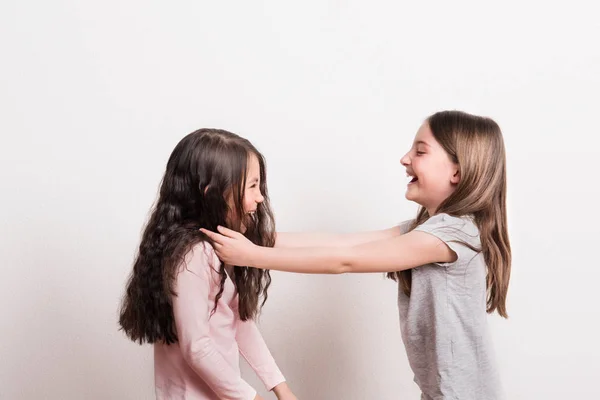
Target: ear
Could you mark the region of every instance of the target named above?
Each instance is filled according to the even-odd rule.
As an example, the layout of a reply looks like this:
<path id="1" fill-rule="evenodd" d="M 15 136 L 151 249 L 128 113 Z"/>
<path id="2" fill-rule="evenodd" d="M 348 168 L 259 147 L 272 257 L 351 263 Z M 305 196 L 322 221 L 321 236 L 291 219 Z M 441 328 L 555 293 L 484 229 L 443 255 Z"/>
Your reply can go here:
<path id="1" fill-rule="evenodd" d="M 455 185 L 459 183 L 461 179 L 460 170 L 458 166 L 458 165 L 454 168 L 453 174 L 450 179 L 451 183 Z"/>

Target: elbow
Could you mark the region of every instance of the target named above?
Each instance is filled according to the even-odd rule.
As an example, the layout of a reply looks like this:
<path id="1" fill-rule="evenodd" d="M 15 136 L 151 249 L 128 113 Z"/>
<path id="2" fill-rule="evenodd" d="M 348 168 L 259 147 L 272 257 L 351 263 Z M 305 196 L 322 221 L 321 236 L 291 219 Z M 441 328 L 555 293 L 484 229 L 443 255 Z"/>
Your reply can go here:
<path id="1" fill-rule="evenodd" d="M 350 272 L 348 268 L 342 264 L 332 266 L 326 269 L 326 274 L 331 275 L 337 275 L 344 274 L 348 272 Z"/>
<path id="2" fill-rule="evenodd" d="M 354 272 L 354 264 L 352 261 L 351 253 L 350 249 L 346 248 L 340 248 L 338 256 L 332 266 L 327 273 L 337 275 L 344 274 Z"/>
<path id="3" fill-rule="evenodd" d="M 334 274 L 339 275 L 353 272 L 352 266 L 351 265 L 346 263 L 343 263 L 335 267 L 331 273 Z"/>
<path id="4" fill-rule="evenodd" d="M 355 264 L 348 260 L 342 263 L 338 268 L 338 272 L 336 273 L 341 274 L 352 273 L 356 272 Z"/>
<path id="5" fill-rule="evenodd" d="M 198 339 L 190 341 L 186 344 L 181 343 L 182 354 L 184 359 L 191 365 L 194 365 L 202 362 L 202 360 L 210 356 L 214 349 L 209 338 L 207 337 L 203 337 Z"/>

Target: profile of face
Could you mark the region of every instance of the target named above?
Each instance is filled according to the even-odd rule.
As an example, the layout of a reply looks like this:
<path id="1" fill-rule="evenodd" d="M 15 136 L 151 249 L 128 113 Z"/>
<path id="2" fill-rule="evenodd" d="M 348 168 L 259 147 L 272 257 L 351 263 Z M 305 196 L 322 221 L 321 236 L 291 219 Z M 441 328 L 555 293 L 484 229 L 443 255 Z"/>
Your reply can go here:
<path id="1" fill-rule="evenodd" d="M 245 185 L 241 190 L 243 194 L 242 206 L 244 215 L 241 219 L 241 229 L 243 233 L 252 221 L 259 205 L 264 201 L 264 197 L 261 191 L 261 178 L 259 161 L 256 155 L 252 153 L 250 153 L 246 170 Z M 229 193 L 227 200 L 229 207 L 228 222 L 229 224 L 237 218 L 236 212 L 236 208 L 234 204 L 233 196 Z"/>
<path id="2" fill-rule="evenodd" d="M 449 155 L 435 138 L 427 122 L 425 122 L 419 129 L 415 137 L 411 149 L 399 160 L 405 168 L 409 181 L 405 195 L 407 199 L 415 202 L 427 209 L 430 215 L 433 215 L 443 201 L 454 192 L 456 186 L 460 181 L 460 172 L 459 165 L 453 161 Z"/>

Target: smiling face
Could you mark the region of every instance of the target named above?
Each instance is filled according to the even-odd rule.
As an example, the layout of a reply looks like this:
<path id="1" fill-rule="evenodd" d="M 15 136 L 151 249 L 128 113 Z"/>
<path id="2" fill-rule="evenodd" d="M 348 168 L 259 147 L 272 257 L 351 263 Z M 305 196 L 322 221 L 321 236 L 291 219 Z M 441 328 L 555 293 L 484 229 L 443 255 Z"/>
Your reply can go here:
<path id="1" fill-rule="evenodd" d="M 455 189 L 460 180 L 460 173 L 458 164 L 452 161 L 449 155 L 435 139 L 426 121 L 417 132 L 411 149 L 401 159 L 401 164 L 405 167 L 409 181 L 406 193 L 406 198 L 419 204 L 427 209 L 430 215 L 434 214 L 439 206 Z"/>
<path id="2" fill-rule="evenodd" d="M 243 194 L 242 206 L 244 215 L 241 221 L 241 230 L 243 233 L 250 222 L 252 221 L 257 210 L 259 204 L 265 200 L 261 190 L 261 177 L 259 160 L 255 154 L 250 153 L 246 170 L 245 182 L 245 186 L 240 190 Z M 232 195 L 228 195 L 228 203 L 230 210 L 228 218 L 231 223 L 236 216 L 235 207 Z"/>
<path id="3" fill-rule="evenodd" d="M 246 176 L 246 185 L 244 189 L 243 204 L 244 212 L 247 214 L 252 215 L 256 212 L 258 205 L 264 201 L 264 198 L 260 188 L 261 181 L 260 166 L 258 159 L 255 154 L 251 153 L 248 159 L 248 164 Z"/>

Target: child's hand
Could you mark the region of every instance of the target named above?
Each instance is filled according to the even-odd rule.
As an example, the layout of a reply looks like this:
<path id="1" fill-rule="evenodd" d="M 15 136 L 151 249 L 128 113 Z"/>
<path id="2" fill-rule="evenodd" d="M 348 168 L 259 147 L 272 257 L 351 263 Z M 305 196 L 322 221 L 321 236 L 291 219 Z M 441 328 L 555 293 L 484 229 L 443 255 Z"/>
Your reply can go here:
<path id="1" fill-rule="evenodd" d="M 253 252 L 257 247 L 244 236 L 240 233 L 218 225 L 218 230 L 220 234 L 201 228 L 200 230 L 210 238 L 214 242 L 213 246 L 216 253 L 223 262 L 230 265 L 248 266 L 252 266 L 252 258 Z"/>

